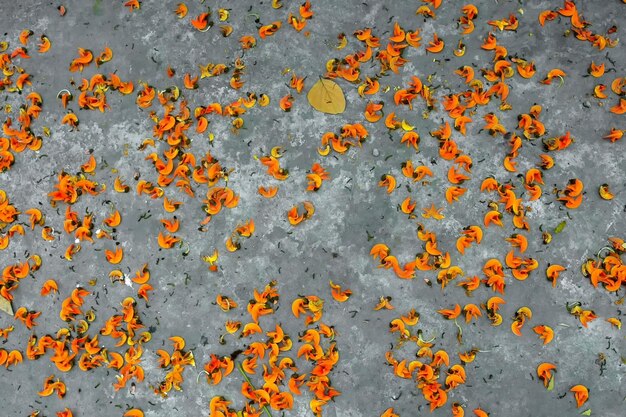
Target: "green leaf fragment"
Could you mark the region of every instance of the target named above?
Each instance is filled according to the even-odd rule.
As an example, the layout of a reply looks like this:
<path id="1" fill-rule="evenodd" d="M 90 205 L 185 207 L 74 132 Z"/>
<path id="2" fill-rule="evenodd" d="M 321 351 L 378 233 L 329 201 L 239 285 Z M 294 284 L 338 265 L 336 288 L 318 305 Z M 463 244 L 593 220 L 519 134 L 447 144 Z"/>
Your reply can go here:
<path id="1" fill-rule="evenodd" d="M 564 229 L 567 223 L 565 222 L 567 221 L 562 221 L 562 222 L 558 224 L 554 231 L 555 234 L 557 234 L 561 233 Z"/>

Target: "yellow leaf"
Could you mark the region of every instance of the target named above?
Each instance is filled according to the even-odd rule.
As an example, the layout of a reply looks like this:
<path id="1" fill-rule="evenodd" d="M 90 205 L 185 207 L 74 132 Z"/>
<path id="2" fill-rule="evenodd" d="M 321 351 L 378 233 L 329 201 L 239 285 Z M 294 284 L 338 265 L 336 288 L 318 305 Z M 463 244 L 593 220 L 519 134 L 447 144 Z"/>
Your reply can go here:
<path id="1" fill-rule="evenodd" d="M 339 114 L 345 112 L 346 103 L 344 94 L 340 86 L 332 80 L 325 79 L 321 79 L 312 86 L 307 95 L 307 98 L 312 107 L 318 111 L 330 114 Z"/>

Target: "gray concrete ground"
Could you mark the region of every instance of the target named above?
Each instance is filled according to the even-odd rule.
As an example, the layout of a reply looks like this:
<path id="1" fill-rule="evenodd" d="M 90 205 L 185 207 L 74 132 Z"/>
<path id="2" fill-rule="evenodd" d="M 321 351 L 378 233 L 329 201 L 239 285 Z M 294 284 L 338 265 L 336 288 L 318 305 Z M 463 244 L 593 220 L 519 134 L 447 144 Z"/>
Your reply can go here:
<path id="1" fill-rule="evenodd" d="M 196 377 L 212 353 L 224 356 L 245 345 L 236 335 L 219 344 L 226 320 L 250 321 L 245 307 L 254 290 L 276 279 L 281 302 L 276 314 L 260 319 L 264 332 L 281 323 L 296 345 L 289 355 L 295 358 L 304 324 L 289 311 L 297 295 L 317 295 L 325 300 L 322 322 L 335 327 L 340 359 L 330 375 L 333 386 L 342 393 L 324 408 L 324 416 L 378 416 L 391 406 L 402 417 L 431 414 L 414 380 L 396 378 L 384 355 L 398 339 L 388 331 L 390 320 L 416 308 L 424 338 L 435 338 L 433 350 L 445 349 L 456 364 L 459 352 L 480 348 L 475 361 L 466 365 L 467 383 L 450 392 L 447 404 L 431 415 L 449 415 L 452 402 L 462 403 L 468 416 L 479 406 L 494 416 L 575 416 L 591 408 L 591 415 L 617 417 L 626 415 L 625 334 L 604 320 L 624 316 L 623 287 L 616 293 L 593 287 L 580 271 L 581 264 L 614 237 L 626 238 L 625 141 L 609 142 L 601 138 L 613 128 L 625 129 L 624 117 L 608 111 L 620 100 L 610 91 L 610 82 L 625 73 L 623 44 L 602 51 L 563 33 L 571 27 L 564 16 L 541 27 L 536 18 L 541 11 L 562 6 L 558 1 L 477 1 L 476 31 L 462 37 L 456 23 L 464 2 L 445 0 L 432 20 L 414 14 L 421 2 L 312 1 L 314 16 L 300 34 L 286 23 L 289 12 L 297 14 L 299 3 L 285 1 L 282 9 L 273 9 L 268 1 L 208 2 L 186 1 L 190 14 L 181 20 L 174 13 L 177 2 L 142 1 L 140 9 L 130 13 L 121 1 L 63 1 L 67 14 L 59 17 L 58 2 L 4 2 L 0 15 L 0 36 L 13 52 L 22 29 L 33 30 L 27 49 L 32 59 L 15 59 L 33 78 L 23 95 L 0 91 L 2 105 L 12 104 L 14 122 L 30 88 L 43 96 L 43 111 L 32 127 L 38 136 L 46 125 L 51 131 L 39 151 L 16 153 L 14 167 L 0 175 L 0 185 L 18 211 L 38 207 L 57 232 L 53 243 L 42 240 L 39 227 L 30 231 L 25 213 L 18 218 L 26 227 L 25 236 L 15 236 L 0 254 L 0 267 L 24 261 L 30 253 L 42 256 L 42 268 L 23 280 L 14 293 L 13 306 L 42 312 L 32 330 L 2 312 L 0 327 L 16 326 L 1 348 L 25 352 L 29 335 L 53 335 L 66 324 L 58 317 L 62 302 L 78 284 L 92 292 L 82 309 L 97 312 L 88 334 L 93 337 L 112 314 L 119 314 L 123 299 L 135 296 L 141 322 L 153 333 L 141 359 L 146 381 L 114 392 L 115 371 L 104 367 L 89 371 L 60 372 L 49 359 L 50 355 L 0 370 L 1 416 L 26 416 L 36 410 L 49 417 L 67 407 L 77 416 L 121 416 L 128 408 L 141 408 L 147 417 L 209 415 L 209 401 L 216 395 L 226 396 L 238 409 L 242 406 L 241 377 L 236 371 L 215 387 Z M 510 246 L 503 240 L 514 232 L 510 214 L 504 214 L 504 228 L 486 227 L 484 241 L 461 257 L 454 246 L 463 226 L 481 224 L 493 196 L 480 192 L 481 181 L 492 174 L 502 183 L 511 181 L 522 196 L 522 174 L 535 165 L 544 151 L 540 139 L 525 141 L 517 159 L 519 173 L 506 172 L 501 164 L 509 148 L 506 140 L 481 131 L 483 115 L 493 110 L 508 131 L 517 131 L 517 115 L 541 103 L 548 138 L 571 132 L 574 144 L 554 154 L 555 168 L 544 172 L 543 197 L 528 204 L 527 255 L 540 263 L 525 282 L 514 280 L 507 269 L 502 326 L 492 327 L 485 315 L 463 328 L 463 346 L 457 343 L 455 322 L 443 320 L 436 310 L 471 303 L 479 305 L 495 294 L 483 285 L 469 298 L 454 282 L 441 291 L 436 282 L 436 272 L 417 272 L 415 280 L 400 280 L 368 255 L 374 243 L 385 243 L 403 264 L 424 249 L 415 234 L 418 221 L 437 234 L 439 245 L 468 276 L 479 275 L 487 258 L 504 260 Z M 270 106 L 251 108 L 243 117 L 246 125 L 234 135 L 230 118 L 213 118 L 205 134 L 188 132 L 197 161 L 209 150 L 230 173 L 228 184 L 241 198 L 238 207 L 217 214 L 202 232 L 198 230 L 206 186 L 197 186 L 195 199 L 172 186 L 165 189 L 168 198 L 185 202 L 175 214 L 182 222 L 177 234 L 187 245 L 162 251 L 156 239 L 164 213 L 162 200 L 136 195 L 134 175 L 156 183 L 157 173 L 138 146 L 153 133 L 150 109 L 139 109 L 134 101 L 143 81 L 160 90 L 176 84 L 191 108 L 215 102 L 230 103 L 248 91 L 270 95 Z M 372 100 L 385 102 L 385 114 L 392 111 L 415 126 L 421 137 L 419 154 L 400 143 L 400 134 L 364 120 L 365 99 L 358 97 L 356 86 L 340 80 L 348 101 L 345 113 L 333 116 L 313 111 L 304 96 L 332 58 L 340 58 L 361 47 L 352 32 L 370 26 L 385 46 L 396 21 L 405 29 L 421 28 L 423 46 L 403 53 L 408 62 L 397 75 L 390 72 L 379 80 L 383 88 Z M 496 99 L 476 113 L 465 137 L 454 130 L 452 136 L 474 162 L 466 194 L 455 205 L 444 202 L 449 162 L 439 158 L 436 140 L 428 134 L 449 118 L 440 106 L 442 96 L 468 89 L 453 71 L 460 65 L 491 69 L 493 53 L 480 48 L 493 20 L 506 18 L 514 12 L 519 20 L 518 31 L 494 32 L 509 55 L 535 61 L 538 73 L 531 79 L 509 78 L 511 111 L 501 112 Z M 48 197 L 60 172 L 77 173 L 92 149 L 98 163 L 93 179 L 109 188 L 97 197 L 82 196 L 72 209 L 80 214 L 93 213 L 97 229 L 114 204 L 124 218 L 113 237 L 125 250 L 120 270 L 132 274 L 148 262 L 154 289 L 147 304 L 137 297 L 137 284 L 110 283 L 104 251 L 115 245 L 107 239 L 86 243 L 70 263 L 62 255 L 74 238 L 62 232 L 65 204 L 52 209 Z M 115 74 L 134 83 L 135 91 L 127 97 L 109 90 L 107 112 L 78 110 L 76 89 L 69 83 L 98 72 Z M 166 376 L 157 364 L 156 349 L 171 350 L 170 336 L 183 336 L 197 363 L 184 371 L 183 390 L 161 399 L 150 389 Z M 616 24 L 614 39 L 622 36 L 626 6 L 619 0 L 576 2 L 592 30 L 603 34 Z M 362 147 L 324 157 L 316 152 L 323 134 L 354 122 L 363 123 L 370 133 Z M 434 87 L 438 105 L 425 120 L 420 98 L 412 111 L 393 106 L 394 87 L 407 85 L 413 75 Z M 238 92 L 228 86 L 230 75 L 199 80 L 197 90 L 183 89 L 183 74 L 199 75 L 199 64 L 228 63 L 243 56 L 245 86 Z M 231 37 L 222 37 L 217 26 L 203 33 L 194 29 L 188 21 L 208 7 L 230 9 Z M 67 71 L 80 46 L 98 53 L 108 44 L 114 58 L 97 69 L 93 63 L 80 74 Z M 586 187 L 580 208 L 570 211 L 557 202 L 552 189 L 564 187 L 570 178 L 580 178 Z M 287 150 L 279 163 L 289 169 L 289 178 L 281 183 L 271 178 L 257 159 L 277 145 Z M 223 243 L 237 225 L 253 218 L 257 229 L 238 252 L 228 253 Z M 401 175 L 401 164 L 407 160 L 430 167 L 435 175 L 428 185 L 411 184 Z M 60 124 L 65 112 L 55 95 L 66 87 L 75 93 L 70 106 L 81 119 L 78 132 Z M 293 228 L 285 213 L 296 203 L 310 199 L 316 208 L 313 218 Z M 331 174 L 318 193 L 306 192 L 306 173 L 317 161 Z M 38 396 L 45 378 L 53 373 L 68 386 L 65 399 Z M 537 378 L 536 366 L 544 361 L 557 365 L 554 389 L 548 392 Z M 509 330 L 513 315 L 522 306 L 529 306 L 534 313 L 519 338 Z M 584 328 L 565 306 L 577 302 L 600 317 Z M 308 416 L 311 394 L 305 388 L 287 415 Z M 344 304 L 331 298 L 329 279 L 351 289 L 354 295 Z M 281 19 L 284 27 L 264 41 L 258 37 L 256 18 L 262 25 Z M 396 208 L 407 195 L 417 202 L 418 219 L 410 220 Z M 569 388 L 582 383 L 591 391 L 589 401 L 579 409 Z M 557 78 L 550 87 L 538 83 L 551 68 L 562 68 L 567 74 L 561 87 Z M 554 341 L 544 347 L 531 327 L 541 324 L 553 327 Z M 566 266 L 554 289 L 544 274 L 549 262 Z M 446 43 L 442 54 L 429 54 L 423 50 L 435 31 Z M 214 303 L 217 294 L 229 295 L 240 307 L 225 314 Z M 306 79 L 303 95 L 290 90 L 287 68 Z M 381 175 L 394 174 L 399 188 L 389 196 L 378 184 Z M 424 219 L 418 214 L 432 203 L 443 208 L 444 220 Z M 58 281 L 60 293 L 42 299 L 39 288 L 48 278 Z M 215 248 L 219 249 L 218 272 L 210 272 L 202 259 Z M 256 193 L 259 185 L 280 185 L 275 199 L 264 199 Z M 565 220 L 567 226 L 545 246 L 540 229 L 552 230 Z M 257 36 L 257 47 L 243 52 L 238 41 L 245 33 Z M 586 75 L 591 61 L 607 65 L 601 80 Z M 279 99 L 290 92 L 294 94 L 293 110 L 287 114 L 278 107 Z M 126 195 L 113 192 L 113 182 L 120 175 L 133 190 Z M 46 55 L 35 52 L 41 33 L 48 36 L 53 45 Z M 417 350 L 414 343 L 395 350 L 394 356 L 411 359 Z M 395 310 L 372 310 L 382 295 L 391 297 Z M 610 201 L 601 200 L 596 190 L 607 182 L 616 196 Z M 599 83 L 607 84 L 607 100 L 593 98 L 593 87 Z M 451 53 L 461 37 L 468 48 L 463 58 Z M 114 351 L 126 352 L 105 335 L 100 342 Z M 340 32 L 348 34 L 348 47 L 335 50 Z M 377 63 L 363 63 L 363 75 L 376 73 Z M 165 73 L 169 65 L 177 72 L 171 80 Z M 156 100 L 153 109 L 163 115 Z M 210 145 L 208 131 L 216 137 Z"/>

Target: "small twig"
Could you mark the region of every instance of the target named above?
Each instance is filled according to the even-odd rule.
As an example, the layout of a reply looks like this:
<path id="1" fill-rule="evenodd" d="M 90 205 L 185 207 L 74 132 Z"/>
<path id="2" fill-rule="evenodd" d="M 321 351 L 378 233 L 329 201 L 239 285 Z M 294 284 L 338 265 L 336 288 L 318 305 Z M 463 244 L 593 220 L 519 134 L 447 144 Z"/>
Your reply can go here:
<path id="1" fill-rule="evenodd" d="M 601 258 L 601 255 L 602 251 L 607 250 L 613 253 L 615 253 L 615 251 L 612 247 L 608 246 L 603 246 L 605 247 L 600 248 L 596 255 L 597 258 Z"/>
<path id="2" fill-rule="evenodd" d="M 418 339 L 419 342 L 422 343 L 426 344 L 431 343 L 436 339 L 436 336 L 433 336 L 430 340 L 426 340 L 422 339 L 422 332 L 423 331 L 419 330 L 417 335 Z"/>
<path id="3" fill-rule="evenodd" d="M 57 93 L 57 98 L 60 98 L 61 93 L 65 93 L 69 95 L 71 98 L 72 96 L 71 92 L 67 89 L 63 89 L 61 90 Z"/>
<path id="4" fill-rule="evenodd" d="M 210 374 L 205 370 L 201 370 L 198 374 L 197 379 L 197 383 L 199 383 L 199 381 L 200 375 L 204 373 L 205 374 L 208 376 L 210 376 Z"/>
<path id="5" fill-rule="evenodd" d="M 457 338 L 459 342 L 459 344 L 462 344 L 462 337 L 463 333 L 462 329 L 458 323 L 456 319 L 455 318 L 454 323 L 458 329 L 458 336 Z"/>
<path id="6" fill-rule="evenodd" d="M 237 362 L 236 363 L 237 369 L 239 370 L 243 377 L 244 377 L 245 381 L 249 383 L 253 390 L 257 390 L 256 389 L 247 375 L 243 369 L 241 363 Z M 262 408 L 268 416 L 268 417 L 272 417 L 272 415 L 267 406 L 263 406 Z"/>

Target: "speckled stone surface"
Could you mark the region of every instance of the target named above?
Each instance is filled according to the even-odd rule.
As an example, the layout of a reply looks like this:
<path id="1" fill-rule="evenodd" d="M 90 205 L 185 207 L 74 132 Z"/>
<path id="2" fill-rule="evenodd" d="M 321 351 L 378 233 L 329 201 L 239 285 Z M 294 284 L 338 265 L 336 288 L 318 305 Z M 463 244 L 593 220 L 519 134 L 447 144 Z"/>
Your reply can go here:
<path id="1" fill-rule="evenodd" d="M 448 417 L 453 401 L 466 405 L 466 415 L 479 406 L 495 417 L 576 416 L 587 408 L 600 417 L 626 416 L 625 335 L 604 319 L 624 316 L 624 307 L 615 304 L 624 294 L 593 287 L 580 271 L 581 263 L 598 252 L 611 236 L 626 238 L 626 142 L 602 140 L 612 127 L 626 129 L 624 117 L 607 111 L 620 100 L 612 92 L 606 101 L 592 97 L 594 86 L 626 75 L 623 44 L 601 51 L 564 33 L 570 26 L 564 17 L 540 27 L 536 17 L 541 11 L 563 5 L 554 1 L 477 1 L 476 31 L 462 37 L 457 22 L 463 2 L 445 0 L 432 20 L 414 14 L 421 2 L 314 0 L 314 16 L 301 34 L 284 22 L 300 3 L 285 1 L 282 9 L 274 10 L 269 2 L 188 1 L 189 15 L 181 20 L 174 13 L 177 2 L 145 1 L 131 14 L 121 1 L 63 1 L 68 13 L 60 18 L 56 2 L 4 1 L 0 11 L 0 36 L 15 48 L 20 31 L 31 28 L 30 60 L 20 60 L 45 104 L 34 129 L 51 128 L 40 150 L 19 153 L 11 170 L 0 174 L 0 185 L 17 209 L 40 208 L 55 231 L 55 242 L 42 241 L 38 230 L 15 237 L 0 255 L 0 268 L 25 259 L 28 253 L 42 256 L 42 268 L 19 284 L 12 306 L 43 312 L 32 331 L 2 312 L 0 327 L 16 326 L 1 348 L 24 351 L 29 335 L 53 334 L 65 324 L 58 316 L 62 301 L 77 284 L 93 292 L 84 302 L 97 313 L 89 333 L 96 334 L 108 316 L 119 313 L 125 297 L 136 297 L 138 284 L 111 283 L 104 251 L 115 244 L 105 239 L 87 243 L 70 263 L 62 255 L 74 238 L 62 232 L 65 206 L 51 207 L 48 197 L 60 171 L 76 173 L 93 152 L 99 164 L 93 179 L 109 188 L 97 197 L 83 196 L 72 208 L 82 215 L 91 211 L 98 226 L 114 205 L 124 217 L 113 238 L 125 249 L 120 269 L 129 275 L 148 262 L 154 291 L 148 303 L 138 299 L 137 311 L 153 338 L 144 348 L 145 382 L 114 392 L 115 372 L 104 367 L 86 373 L 76 369 L 63 374 L 45 357 L 0 371 L 0 416 L 27 416 L 36 409 L 48 417 L 68 406 L 76 416 L 120 417 L 129 407 L 141 408 L 147 416 L 208 416 L 210 398 L 222 394 L 241 407 L 240 376 L 235 372 L 216 387 L 197 376 L 211 354 L 226 355 L 245 345 L 236 335 L 219 344 L 226 320 L 250 321 L 245 307 L 254 290 L 275 279 L 282 299 L 277 314 L 261 321 L 266 332 L 279 322 L 295 341 L 306 326 L 291 314 L 291 302 L 299 295 L 317 295 L 325 300 L 323 322 L 335 327 L 340 359 L 330 378 L 342 394 L 324 408 L 324 416 L 378 416 L 390 406 L 403 417 L 431 414 L 414 381 L 396 378 L 384 355 L 398 339 L 389 332 L 389 321 L 415 307 L 422 317 L 417 327 L 457 364 L 459 351 L 480 348 L 475 361 L 466 365 L 467 383 L 449 393 L 448 404 L 431 415 Z M 204 135 L 190 131 L 191 152 L 199 158 L 209 150 L 230 173 L 228 184 L 241 198 L 238 206 L 215 215 L 204 231 L 198 231 L 206 185 L 191 198 L 173 186 L 166 188 L 167 197 L 185 203 L 176 213 L 185 247 L 160 250 L 156 238 L 165 214 L 162 200 L 135 194 L 135 174 L 151 182 L 158 176 L 139 145 L 153 133 L 150 109 L 138 109 L 134 99 L 142 81 L 160 90 L 177 84 L 191 109 L 217 101 L 228 104 L 249 91 L 270 96 L 270 106 L 248 110 L 243 128 L 233 134 L 230 118 L 214 118 Z M 508 270 L 502 326 L 492 327 L 485 316 L 463 327 L 463 346 L 457 343 L 455 322 L 443 320 L 436 310 L 469 303 L 482 304 L 494 293 L 483 285 L 469 298 L 454 282 L 443 290 L 436 284 L 436 272 L 417 272 L 415 280 L 400 280 L 368 254 L 374 243 L 385 243 L 403 264 L 424 250 L 415 233 L 418 221 L 437 234 L 439 245 L 466 274 L 482 276 L 482 266 L 491 257 L 503 261 L 510 247 L 504 239 L 516 231 L 505 213 L 504 228 L 486 227 L 482 244 L 473 246 L 461 257 L 454 244 L 464 226 L 480 224 L 494 195 L 479 192 L 482 180 L 489 176 L 514 184 L 528 209 L 528 255 L 540 263 L 526 281 L 516 281 Z M 406 49 L 404 67 L 381 78 L 381 92 L 371 98 L 414 126 L 421 137 L 419 152 L 400 143 L 401 134 L 364 120 L 365 103 L 354 85 L 339 80 L 348 100 L 345 113 L 332 116 L 314 111 L 303 95 L 290 90 L 288 69 L 305 78 L 306 91 L 326 70 L 326 62 L 361 48 L 352 32 L 369 26 L 385 42 L 396 23 L 422 32 L 422 47 Z M 437 141 L 428 134 L 450 119 L 439 103 L 444 95 L 468 89 L 453 71 L 463 65 L 473 66 L 479 79 L 481 67 L 491 66 L 493 53 L 479 48 L 491 28 L 486 21 L 508 17 L 513 12 L 519 20 L 518 31 L 494 32 L 510 55 L 535 61 L 538 73 L 529 81 L 517 75 L 509 79 L 511 111 L 501 111 L 495 99 L 476 113 L 465 137 L 453 130 L 453 137 L 475 164 L 460 203 L 447 204 L 444 197 L 450 163 L 439 158 Z M 541 103 L 548 138 L 570 132 L 575 141 L 568 149 L 554 153 L 556 167 L 544 173 L 543 197 L 527 203 L 522 174 L 538 163 L 543 147 L 540 139 L 523 142 L 516 173 L 507 172 L 501 164 L 509 149 L 508 140 L 481 130 L 485 113 L 494 111 L 508 131 L 517 131 L 517 116 Z M 59 123 L 65 112 L 56 93 L 97 72 L 114 73 L 136 85 L 132 95 L 109 92 L 107 112 L 79 110 L 75 100 L 69 104 L 81 121 L 77 132 Z M 185 370 L 183 388 L 162 399 L 149 388 L 164 377 L 154 351 L 171 348 L 169 336 L 183 336 L 198 365 Z M 323 134 L 358 121 L 370 131 L 362 147 L 324 157 L 317 152 Z M 615 24 L 622 36 L 626 6 L 617 0 L 577 2 L 580 10 L 601 34 Z M 199 75 L 199 65 L 222 62 L 230 65 L 238 57 L 245 61 L 244 88 L 237 92 L 228 85 L 229 75 L 199 80 L 196 90 L 183 89 L 183 74 Z M 424 119 L 424 101 L 417 100 L 413 110 L 393 106 L 394 88 L 407 85 L 413 75 L 435 87 L 438 106 Z M 216 26 L 204 33 L 195 30 L 188 21 L 207 8 L 229 8 L 233 35 L 223 38 Z M 92 63 L 82 74 L 67 71 L 79 47 L 101 52 L 106 44 L 114 51 L 114 58 L 97 69 Z M 572 177 L 585 183 L 585 199 L 579 209 L 567 210 L 557 201 L 552 189 L 562 189 Z M 286 182 L 272 179 L 257 159 L 279 145 L 286 151 L 279 163 L 290 171 Z M 237 225 L 254 218 L 256 232 L 231 254 L 223 244 Z M 287 210 L 305 199 L 316 205 L 313 218 L 295 227 L 287 221 Z M 402 162 L 428 166 L 435 176 L 425 186 L 402 177 Z M 67 397 L 38 397 L 44 378 L 53 373 L 67 384 Z M 317 193 L 306 192 L 306 173 L 318 161 L 331 176 Z M 534 311 L 520 338 L 510 332 L 511 317 L 523 305 Z M 554 391 L 547 391 L 535 373 L 540 362 L 557 364 Z M 565 306 L 577 302 L 600 317 L 584 328 Z M 264 25 L 280 19 L 284 25 L 272 38 L 258 39 L 256 18 Z M 330 279 L 354 292 L 345 304 L 333 301 L 328 283 Z M 284 415 L 308 416 L 311 395 L 306 391 Z M 590 400 L 579 410 L 569 389 L 579 383 L 590 389 Z M 554 341 L 544 347 L 531 327 L 548 323 L 555 331 Z M 435 31 L 447 43 L 442 54 L 430 54 L 423 50 Z M 567 267 L 553 289 L 544 272 L 550 262 Z M 558 80 L 547 86 L 539 82 L 551 68 L 562 68 L 567 74 L 561 87 Z M 214 303 L 217 294 L 229 295 L 240 307 L 225 314 Z M 417 203 L 417 219 L 409 219 L 396 208 L 408 196 Z M 444 220 L 424 219 L 418 214 L 433 203 L 444 208 Z M 59 283 L 60 294 L 41 298 L 40 286 L 51 277 Z M 398 188 L 390 195 L 377 185 L 383 174 L 396 176 Z M 591 61 L 605 63 L 607 72 L 600 81 L 586 74 Z M 210 272 L 202 259 L 216 247 L 220 253 L 217 272 Z M 12 104 L 16 113 L 24 97 L 0 91 L 0 105 Z M 237 40 L 246 33 L 257 36 L 257 47 L 244 52 Z M 256 190 L 261 185 L 280 185 L 275 199 L 263 199 Z M 35 44 L 43 33 L 53 42 L 49 53 L 37 54 Z M 540 229 L 551 230 L 564 221 L 568 224 L 544 246 Z M 111 191 L 116 176 L 124 178 L 132 191 L 125 195 Z M 616 196 L 611 202 L 600 199 L 596 189 L 608 182 Z M 395 310 L 372 310 L 382 295 L 391 297 Z M 290 91 L 296 100 L 287 114 L 277 104 Z M 414 358 L 415 345 L 405 345 L 394 353 L 397 357 Z M 451 53 L 461 37 L 468 48 L 463 58 Z M 341 31 L 350 39 L 344 51 L 335 49 Z M 377 72 L 377 63 L 363 63 L 363 75 Z M 101 335 L 102 344 L 116 350 L 112 340 Z M 165 74 L 168 65 L 177 71 L 172 79 Z M 605 355 L 606 365 L 600 368 L 597 355 Z"/>

